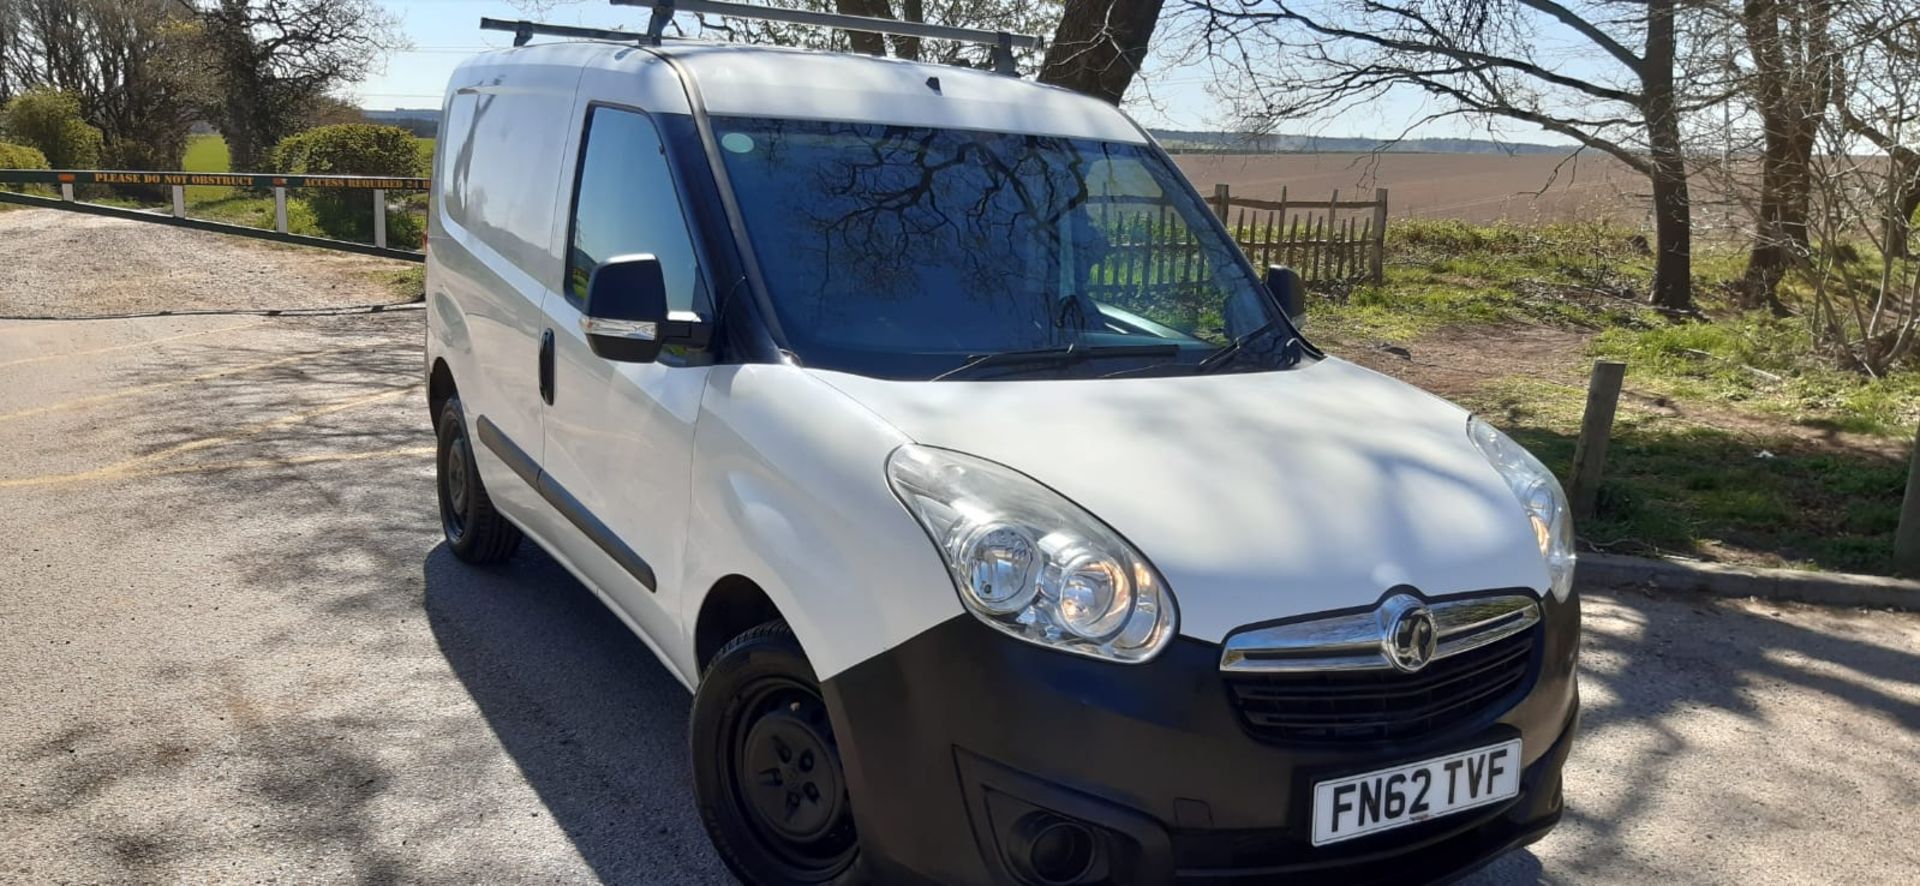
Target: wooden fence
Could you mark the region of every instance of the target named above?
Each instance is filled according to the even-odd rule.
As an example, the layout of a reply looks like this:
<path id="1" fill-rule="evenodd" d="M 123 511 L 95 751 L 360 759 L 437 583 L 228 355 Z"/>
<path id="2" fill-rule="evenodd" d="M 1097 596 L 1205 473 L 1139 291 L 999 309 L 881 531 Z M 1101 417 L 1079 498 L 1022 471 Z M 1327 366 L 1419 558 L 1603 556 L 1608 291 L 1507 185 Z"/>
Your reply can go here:
<path id="1" fill-rule="evenodd" d="M 1311 283 L 1382 280 L 1387 203 L 1387 189 L 1376 189 L 1371 200 L 1341 200 L 1337 191 L 1326 200 L 1291 200 L 1284 188 L 1280 201 L 1234 198 L 1226 185 L 1217 185 L 1211 203 L 1216 214 L 1226 223 L 1242 250 L 1260 267 L 1276 264 L 1291 266 Z M 1117 197 L 1096 202 L 1095 222 L 1107 238 L 1108 253 L 1093 281 L 1095 298 L 1131 293 L 1137 297 L 1165 299 L 1170 294 L 1184 294 L 1199 298 L 1211 276 L 1208 256 L 1179 215 L 1162 199 Z"/>
<path id="2" fill-rule="evenodd" d="M 1382 281 L 1388 193 L 1386 188 L 1376 188 L 1370 200 L 1342 200 L 1337 190 L 1326 200 L 1292 200 L 1284 186 L 1278 201 L 1233 197 L 1227 184 L 1216 184 L 1212 202 L 1216 212 L 1257 266 L 1280 264 L 1295 268 L 1308 282 Z"/>

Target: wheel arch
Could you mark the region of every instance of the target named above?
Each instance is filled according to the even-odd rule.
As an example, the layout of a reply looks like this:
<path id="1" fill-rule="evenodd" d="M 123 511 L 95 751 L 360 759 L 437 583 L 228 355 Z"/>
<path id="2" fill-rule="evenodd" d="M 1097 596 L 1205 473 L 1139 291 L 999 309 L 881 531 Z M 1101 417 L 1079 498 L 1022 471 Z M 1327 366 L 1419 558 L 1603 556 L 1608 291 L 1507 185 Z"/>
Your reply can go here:
<path id="1" fill-rule="evenodd" d="M 444 404 L 457 394 L 457 387 L 451 371 L 444 358 L 436 357 L 429 374 L 427 397 L 430 410 L 430 419 L 435 422 L 439 420 Z"/>
<path id="2" fill-rule="evenodd" d="M 730 640 L 761 624 L 786 618 L 773 600 L 757 582 L 741 574 L 729 574 L 717 580 L 702 599 L 694 630 L 695 674 L 703 674 L 715 656 Z"/>

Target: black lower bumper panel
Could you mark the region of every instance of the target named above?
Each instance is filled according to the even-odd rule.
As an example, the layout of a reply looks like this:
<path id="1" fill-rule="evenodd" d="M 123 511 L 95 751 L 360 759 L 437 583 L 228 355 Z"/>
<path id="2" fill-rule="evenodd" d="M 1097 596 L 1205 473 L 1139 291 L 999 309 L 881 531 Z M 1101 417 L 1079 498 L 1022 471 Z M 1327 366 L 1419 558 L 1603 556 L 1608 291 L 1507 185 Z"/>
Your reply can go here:
<path id="1" fill-rule="evenodd" d="M 1561 771 L 1572 743 L 1578 708 L 1572 672 L 1579 611 L 1576 601 L 1547 604 L 1538 657 L 1525 696 L 1440 733 L 1392 743 L 1291 747 L 1260 739 L 1244 726 L 1218 668 L 1219 646 L 1181 638 L 1150 664 L 1117 665 L 1051 651 L 1002 636 L 965 615 L 827 680 L 824 688 L 847 770 L 863 852 L 882 882 L 954 884 L 1093 884 L 1234 883 L 1345 884 L 1438 882 L 1453 879 L 1547 833 L 1561 814 Z M 1523 742 L 1520 793 L 1512 799 L 1328 846 L 1311 845 L 1311 786 L 1319 780 L 1417 761 L 1517 738 Z"/>

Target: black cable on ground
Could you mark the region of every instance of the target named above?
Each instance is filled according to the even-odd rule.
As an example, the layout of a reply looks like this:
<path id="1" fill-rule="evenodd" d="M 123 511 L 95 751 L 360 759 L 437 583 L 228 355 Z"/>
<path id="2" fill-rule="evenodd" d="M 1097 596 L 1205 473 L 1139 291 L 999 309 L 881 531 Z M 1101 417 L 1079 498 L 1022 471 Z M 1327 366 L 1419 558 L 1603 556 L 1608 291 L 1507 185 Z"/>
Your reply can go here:
<path id="1" fill-rule="evenodd" d="M 0 315 L 0 321 L 82 321 L 195 316 L 236 316 L 303 317 L 382 313 L 396 311 L 424 309 L 424 297 L 412 301 L 325 308 L 205 309 L 164 310 L 149 312 L 69 316 L 26 316 Z"/>

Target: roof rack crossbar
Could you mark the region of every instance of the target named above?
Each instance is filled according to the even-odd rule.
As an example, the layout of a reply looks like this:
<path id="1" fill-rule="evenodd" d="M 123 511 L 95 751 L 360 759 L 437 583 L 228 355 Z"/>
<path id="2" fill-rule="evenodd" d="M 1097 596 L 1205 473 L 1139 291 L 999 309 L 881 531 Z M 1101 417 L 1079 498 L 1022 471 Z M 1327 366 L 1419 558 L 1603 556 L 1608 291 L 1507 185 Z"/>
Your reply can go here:
<path id="1" fill-rule="evenodd" d="M 484 30 L 495 30 L 515 33 L 514 46 L 525 46 L 534 35 L 641 42 L 647 40 L 647 35 L 633 31 L 547 24 L 523 20 L 504 20 L 482 17 L 480 27 Z"/>
<path id="2" fill-rule="evenodd" d="M 1037 36 L 875 17 L 761 6 L 717 0 L 608 0 L 612 5 L 652 8 L 648 36 L 657 41 L 666 23 L 675 12 L 718 15 L 752 20 L 773 21 L 889 35 L 977 43 L 991 47 L 995 69 L 1006 74 L 1015 74 L 1013 49 L 1040 49 L 1044 42 Z"/>

